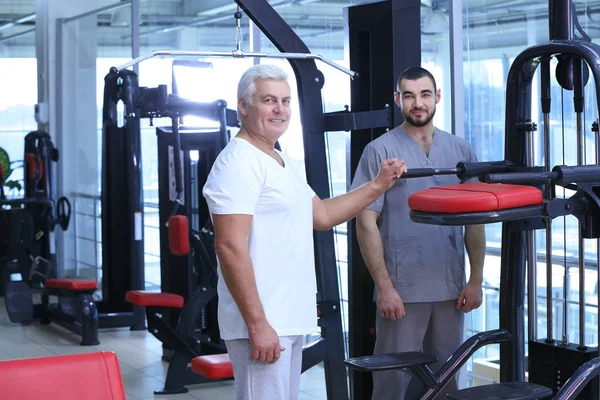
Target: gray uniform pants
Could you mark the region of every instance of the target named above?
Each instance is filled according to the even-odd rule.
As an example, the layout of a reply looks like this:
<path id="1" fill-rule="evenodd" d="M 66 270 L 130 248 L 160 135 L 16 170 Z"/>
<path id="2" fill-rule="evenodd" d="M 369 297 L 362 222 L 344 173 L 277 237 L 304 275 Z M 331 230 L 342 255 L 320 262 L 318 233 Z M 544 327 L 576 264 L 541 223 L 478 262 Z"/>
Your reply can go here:
<path id="1" fill-rule="evenodd" d="M 438 356 L 438 363 L 428 365 L 435 372 L 463 342 L 464 312 L 456 309 L 456 300 L 428 303 L 412 303 L 404 304 L 406 315 L 400 320 L 385 319 L 378 313 L 376 330 L 377 336 L 374 350 L 374 354 L 416 351 L 432 354 Z M 406 373 L 392 370 L 373 373 L 374 390 L 372 400 L 411 400 L 423 393 L 424 387 L 417 378 L 412 379 L 410 375 Z M 457 389 L 456 375 L 435 399 L 444 399 L 446 393 Z"/>
<path id="2" fill-rule="evenodd" d="M 248 339 L 229 340 L 225 341 L 233 368 L 235 381 L 236 400 L 298 400 L 302 361 L 302 344 L 303 336 L 279 336 L 280 344 L 286 349 L 280 353 L 280 358 L 274 364 L 268 364 L 249 360 L 251 347 Z"/>

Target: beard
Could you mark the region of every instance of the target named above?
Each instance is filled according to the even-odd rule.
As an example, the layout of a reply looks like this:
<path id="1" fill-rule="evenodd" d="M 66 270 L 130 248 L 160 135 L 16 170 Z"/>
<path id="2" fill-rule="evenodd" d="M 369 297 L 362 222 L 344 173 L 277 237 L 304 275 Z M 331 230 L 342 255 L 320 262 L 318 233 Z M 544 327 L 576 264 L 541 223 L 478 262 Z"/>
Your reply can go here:
<path id="1" fill-rule="evenodd" d="M 422 127 L 427 125 L 433 119 L 435 115 L 436 109 L 434 108 L 431 112 L 426 115 L 423 119 L 418 120 L 416 119 L 409 113 L 402 112 L 404 119 L 412 125 L 416 127 Z"/>

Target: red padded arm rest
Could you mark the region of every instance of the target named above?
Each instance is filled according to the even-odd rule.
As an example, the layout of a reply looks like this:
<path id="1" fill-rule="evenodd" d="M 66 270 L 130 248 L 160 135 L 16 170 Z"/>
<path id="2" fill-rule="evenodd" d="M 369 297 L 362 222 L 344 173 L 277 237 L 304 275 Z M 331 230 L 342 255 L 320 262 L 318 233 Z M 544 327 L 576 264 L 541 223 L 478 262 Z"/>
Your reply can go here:
<path id="1" fill-rule="evenodd" d="M 97 281 L 93 280 L 67 279 L 47 279 L 45 282 L 45 286 L 49 288 L 58 289 L 64 289 L 76 291 L 81 290 L 97 290 Z"/>
<path id="2" fill-rule="evenodd" d="M 189 237 L 189 229 L 187 217 L 182 215 L 176 215 L 169 218 L 168 227 L 168 238 L 169 248 L 172 254 L 179 256 L 183 256 L 189 254 L 190 250 Z"/>
<path id="3" fill-rule="evenodd" d="M 52 399 L 69 400 L 126 400 L 119 364 L 115 353 L 103 351 L 91 353 L 0 361 L 0 388 L 2 400 L 16 400 L 31 399 L 48 400 Z"/>
<path id="4" fill-rule="evenodd" d="M 192 360 L 192 371 L 210 379 L 228 379 L 233 377 L 233 368 L 227 353 L 221 354 L 207 355 L 196 357 Z"/>
<path id="5" fill-rule="evenodd" d="M 125 300 L 139 306 L 154 306 L 161 307 L 182 308 L 184 304 L 184 299 L 182 296 L 170 293 L 164 293 L 150 292 L 133 290 L 127 292 Z"/>
<path id="6" fill-rule="evenodd" d="M 530 186 L 507 184 L 491 184 L 479 182 L 472 182 L 468 183 L 431 188 L 414 193 L 409 198 L 408 203 L 411 210 L 416 211 L 434 213 L 467 213 L 495 211 L 541 204 L 543 200 L 542 192 L 538 188 Z"/>

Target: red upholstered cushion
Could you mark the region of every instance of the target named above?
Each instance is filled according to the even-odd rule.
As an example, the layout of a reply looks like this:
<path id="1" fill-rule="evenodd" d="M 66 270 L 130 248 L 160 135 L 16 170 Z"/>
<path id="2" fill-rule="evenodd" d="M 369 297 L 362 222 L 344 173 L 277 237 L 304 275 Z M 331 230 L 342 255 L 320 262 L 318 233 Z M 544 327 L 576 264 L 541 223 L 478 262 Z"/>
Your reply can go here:
<path id="1" fill-rule="evenodd" d="M 81 291 L 88 290 L 97 290 L 97 281 L 93 280 L 67 279 L 47 279 L 45 282 L 45 286 L 49 288 L 60 289 L 64 289 L 76 291 L 81 290 Z"/>
<path id="2" fill-rule="evenodd" d="M 154 306 L 161 307 L 182 308 L 184 304 L 184 297 L 170 293 L 164 293 L 150 292 L 133 290 L 126 293 L 126 301 L 141 306 Z"/>
<path id="3" fill-rule="evenodd" d="M 103 351 L 90 353 L 0 361 L 0 396 L 1 400 L 46 399 L 75 400 L 125 400 L 126 398 L 122 382 L 120 368 L 116 355 L 112 352 Z"/>
<path id="4" fill-rule="evenodd" d="M 197 373 L 210 379 L 227 379 L 233 377 L 233 368 L 227 353 L 222 354 L 206 355 L 193 358 L 191 367 L 193 372 Z"/>
<path id="5" fill-rule="evenodd" d="M 189 226 L 187 217 L 182 215 L 177 215 L 169 217 L 168 228 L 168 235 L 169 249 L 174 255 L 183 256 L 189 254 L 190 250 L 189 237 Z"/>
<path id="6" fill-rule="evenodd" d="M 537 188 L 529 186 L 506 184 L 490 184 L 479 182 L 471 182 L 469 183 L 431 188 L 417 192 L 409 197 L 408 203 L 411 210 L 416 211 L 435 213 L 464 213 L 494 211 L 540 204 L 543 200 L 542 192 Z"/>

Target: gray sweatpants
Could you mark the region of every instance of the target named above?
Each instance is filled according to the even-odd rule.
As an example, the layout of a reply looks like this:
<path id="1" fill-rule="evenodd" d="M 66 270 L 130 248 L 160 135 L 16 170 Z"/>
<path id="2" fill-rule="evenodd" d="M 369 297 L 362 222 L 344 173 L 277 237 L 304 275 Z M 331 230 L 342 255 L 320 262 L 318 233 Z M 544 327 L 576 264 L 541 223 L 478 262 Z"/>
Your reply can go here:
<path id="1" fill-rule="evenodd" d="M 280 353 L 280 359 L 272 364 L 263 363 L 249 360 L 250 354 L 250 344 L 248 339 L 229 340 L 225 341 L 229 356 L 233 366 L 236 395 L 236 400 L 298 400 L 302 361 L 302 336 L 284 336 L 279 338 L 281 346 L 286 349 Z"/>
<path id="2" fill-rule="evenodd" d="M 374 354 L 416 351 L 428 353 L 438 356 L 438 363 L 428 365 L 434 373 L 463 342 L 464 312 L 456 309 L 456 300 L 428 303 L 404 303 L 406 314 L 401 320 L 384 319 L 378 312 Z M 418 378 L 412 379 L 410 375 L 400 371 L 393 370 L 373 373 L 374 390 L 372 400 L 412 400 L 424 392 L 425 388 L 421 383 Z M 435 399 L 444 399 L 446 393 L 457 389 L 457 382 L 456 377 L 449 382 L 441 393 L 437 395 Z"/>

